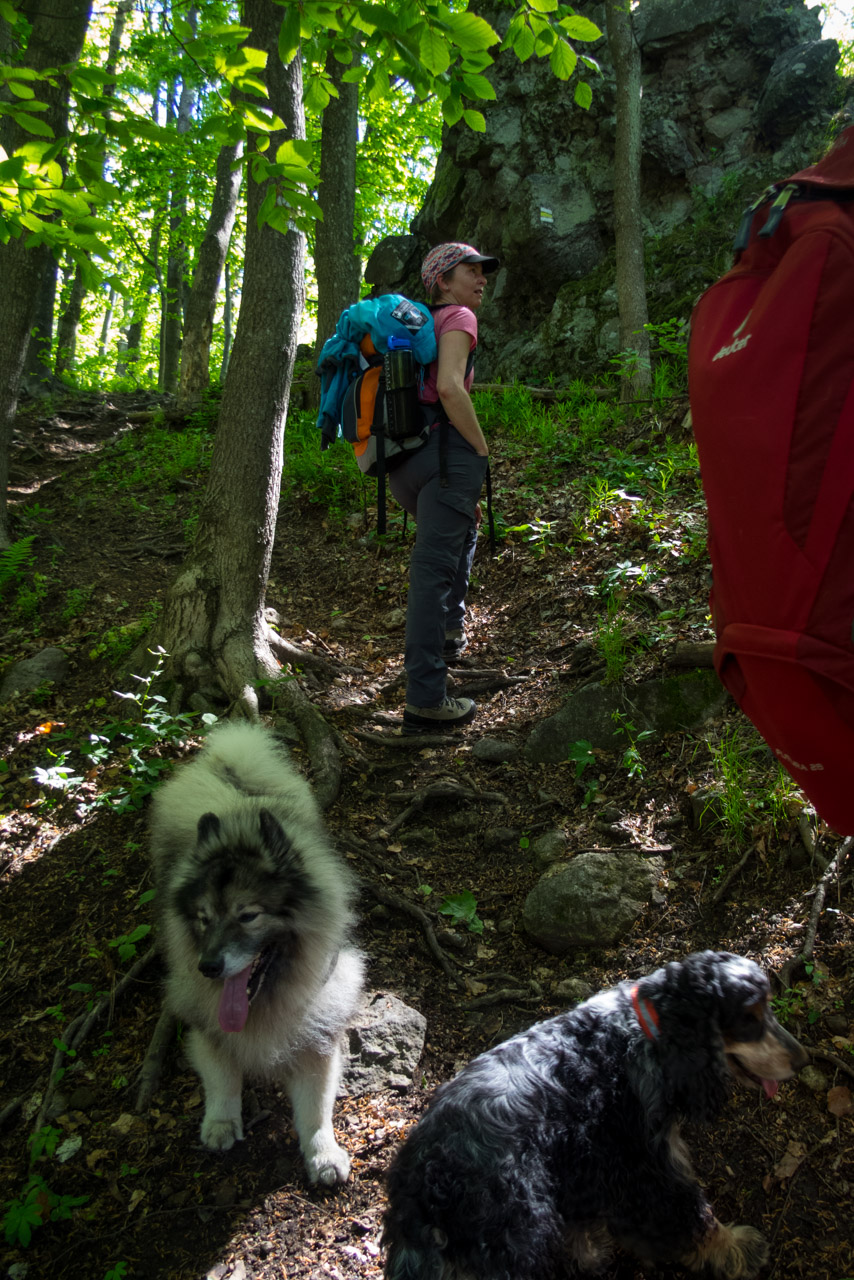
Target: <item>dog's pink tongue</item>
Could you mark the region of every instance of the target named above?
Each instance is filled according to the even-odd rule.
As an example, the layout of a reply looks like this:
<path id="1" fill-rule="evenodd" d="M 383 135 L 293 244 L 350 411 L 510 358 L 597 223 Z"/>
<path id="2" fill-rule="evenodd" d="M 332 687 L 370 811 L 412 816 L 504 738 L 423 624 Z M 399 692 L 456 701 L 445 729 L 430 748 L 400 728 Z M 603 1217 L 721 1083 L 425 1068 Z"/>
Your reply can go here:
<path id="1" fill-rule="evenodd" d="M 766 1095 L 769 1099 L 774 1097 L 778 1091 L 779 1087 L 779 1081 L 762 1078 L 761 1082 Z"/>
<path id="2" fill-rule="evenodd" d="M 236 975 L 225 980 L 218 1013 L 220 1027 L 225 1032 L 238 1032 L 243 1029 L 248 1017 L 249 1008 L 248 983 L 252 966 L 250 964 Z"/>

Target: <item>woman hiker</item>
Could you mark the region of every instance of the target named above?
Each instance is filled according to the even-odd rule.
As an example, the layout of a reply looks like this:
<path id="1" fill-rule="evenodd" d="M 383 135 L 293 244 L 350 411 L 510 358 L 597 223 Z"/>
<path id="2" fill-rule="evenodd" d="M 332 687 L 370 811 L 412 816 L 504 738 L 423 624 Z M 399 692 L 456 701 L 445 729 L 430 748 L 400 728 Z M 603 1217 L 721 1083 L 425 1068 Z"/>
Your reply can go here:
<path id="1" fill-rule="evenodd" d="M 499 268 L 498 258 L 482 255 L 470 245 L 456 242 L 434 246 L 422 262 L 421 276 L 433 313 L 438 349 L 438 359 L 428 368 L 420 398 L 427 403 L 435 403 L 450 425 L 445 432 L 436 422 L 427 444 L 389 473 L 389 486 L 395 498 L 416 521 L 416 538 L 410 564 L 404 663 L 408 681 L 402 731 L 409 733 L 468 724 L 477 709 L 472 699 L 450 697 L 446 691 L 446 657 L 457 657 L 465 647 L 465 603 L 480 521 L 479 497 L 488 465 L 488 447 L 469 394 L 473 378 L 472 354 L 477 342 L 477 312 L 482 300 L 487 275 Z M 444 460 L 441 455 L 443 438 L 447 444 Z"/>

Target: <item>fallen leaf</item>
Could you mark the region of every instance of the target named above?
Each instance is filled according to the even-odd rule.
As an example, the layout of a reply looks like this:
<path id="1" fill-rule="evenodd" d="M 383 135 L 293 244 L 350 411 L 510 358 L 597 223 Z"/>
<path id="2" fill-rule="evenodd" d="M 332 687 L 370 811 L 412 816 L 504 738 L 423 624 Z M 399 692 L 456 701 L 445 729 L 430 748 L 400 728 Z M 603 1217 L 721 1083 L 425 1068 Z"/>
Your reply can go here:
<path id="1" fill-rule="evenodd" d="M 849 1088 L 845 1086 L 837 1086 L 827 1091 L 828 1111 L 835 1116 L 840 1117 L 852 1114 L 854 1110 L 854 1102 Z"/>

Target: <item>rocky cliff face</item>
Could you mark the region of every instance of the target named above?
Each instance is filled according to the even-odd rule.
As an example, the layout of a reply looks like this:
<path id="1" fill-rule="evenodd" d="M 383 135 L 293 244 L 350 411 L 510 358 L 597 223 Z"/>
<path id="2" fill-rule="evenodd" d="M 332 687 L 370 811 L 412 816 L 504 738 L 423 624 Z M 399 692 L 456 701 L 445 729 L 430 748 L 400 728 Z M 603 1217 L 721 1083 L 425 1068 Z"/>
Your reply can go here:
<path id="1" fill-rule="evenodd" d="M 503 263 L 480 313 L 479 379 L 556 375 L 559 384 L 607 362 L 617 351 L 617 303 L 613 280 L 613 163 L 615 83 L 604 38 L 583 50 L 601 63 L 602 75 L 591 78 L 595 101 L 588 112 L 574 105 L 571 88 L 553 78 L 547 64 L 500 54 L 491 73 L 498 101 L 485 104 L 486 132 L 479 135 L 460 125 L 447 131 L 432 186 L 408 236 L 387 237 L 374 251 L 365 273 L 375 292 L 400 291 L 419 296 L 418 263 L 431 243 L 458 238 L 499 256 Z M 819 157 L 830 134 L 832 117 L 843 105 L 844 87 L 836 72 L 838 45 L 821 39 L 820 9 L 796 0 L 644 0 L 634 15 L 643 68 L 643 212 L 647 244 L 651 319 L 688 315 L 692 299 L 729 264 L 714 248 L 732 239 L 739 210 L 771 180 L 783 177 Z M 602 4 L 577 4 L 576 9 L 606 28 Z M 484 4 L 478 7 L 500 32 L 502 19 Z"/>

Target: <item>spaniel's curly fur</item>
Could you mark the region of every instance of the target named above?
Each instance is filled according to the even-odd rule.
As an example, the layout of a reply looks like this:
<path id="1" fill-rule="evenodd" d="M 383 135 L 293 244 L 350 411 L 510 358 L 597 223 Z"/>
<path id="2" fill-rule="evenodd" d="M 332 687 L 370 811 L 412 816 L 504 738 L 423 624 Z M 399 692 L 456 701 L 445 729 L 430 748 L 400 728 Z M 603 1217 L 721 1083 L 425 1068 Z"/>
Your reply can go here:
<path id="1" fill-rule="evenodd" d="M 720 1112 L 733 1078 L 764 1088 L 769 1096 L 807 1062 L 807 1055 L 770 1012 L 768 979 L 754 962 L 728 953 L 705 951 L 594 996 L 570 1012 L 538 1024 L 473 1060 L 455 1080 L 441 1087 L 394 1160 L 388 1176 L 389 1203 L 384 1222 L 387 1280 L 545 1280 L 602 1270 L 617 1245 L 645 1260 L 676 1263 L 730 1280 L 753 1277 L 768 1258 L 766 1241 L 754 1227 L 720 1225 L 692 1173 L 689 1154 L 679 1135 L 678 1120 L 710 1121 Z"/>

